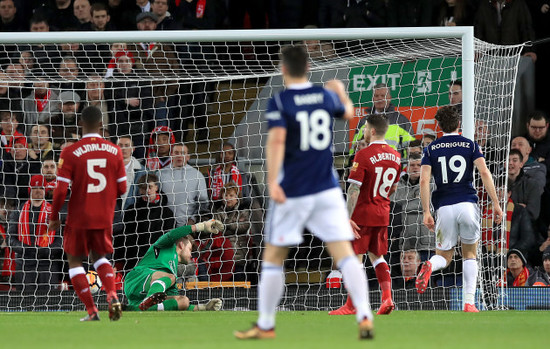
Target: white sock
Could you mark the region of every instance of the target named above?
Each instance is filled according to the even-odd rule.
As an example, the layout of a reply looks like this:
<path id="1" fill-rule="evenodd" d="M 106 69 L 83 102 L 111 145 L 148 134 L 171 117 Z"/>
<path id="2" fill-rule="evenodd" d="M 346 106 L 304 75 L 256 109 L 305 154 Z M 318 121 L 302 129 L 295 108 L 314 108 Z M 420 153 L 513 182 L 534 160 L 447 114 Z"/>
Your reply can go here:
<path id="1" fill-rule="evenodd" d="M 274 328 L 275 324 L 275 320 L 276 308 L 279 304 L 284 292 L 285 277 L 284 276 L 283 267 L 269 262 L 263 262 L 258 290 L 259 297 L 258 304 L 259 316 L 257 324 L 260 329 L 267 330 Z"/>
<path id="2" fill-rule="evenodd" d="M 163 303 L 159 303 L 157 306 L 157 311 L 164 311 L 164 305 Z"/>
<path id="3" fill-rule="evenodd" d="M 431 262 L 432 266 L 432 272 L 435 271 L 437 271 L 443 269 L 447 266 L 447 262 L 445 258 L 441 256 L 436 254 L 431 257 L 429 261 Z"/>
<path id="4" fill-rule="evenodd" d="M 476 259 L 463 259 L 463 299 L 465 304 L 475 304 L 475 294 L 477 281 L 478 271 L 478 265 Z"/>
<path id="5" fill-rule="evenodd" d="M 348 256 L 343 259 L 337 264 L 343 276 L 343 281 L 356 309 L 356 317 L 358 322 L 363 320 L 366 317 L 371 320 L 373 319 L 372 311 L 371 310 L 368 295 L 368 286 L 366 276 L 360 263 L 355 256 Z"/>

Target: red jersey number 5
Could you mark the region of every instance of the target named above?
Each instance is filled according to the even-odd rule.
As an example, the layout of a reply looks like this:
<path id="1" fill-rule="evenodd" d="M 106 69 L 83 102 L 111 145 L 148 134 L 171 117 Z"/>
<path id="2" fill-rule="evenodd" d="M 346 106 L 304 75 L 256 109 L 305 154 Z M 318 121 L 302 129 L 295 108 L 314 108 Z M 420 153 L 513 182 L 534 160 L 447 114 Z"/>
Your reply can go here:
<path id="1" fill-rule="evenodd" d="M 101 172 L 96 172 L 95 167 L 106 168 L 107 161 L 103 158 L 104 159 L 87 159 L 87 172 L 89 177 L 100 182 L 96 186 L 95 184 L 89 183 L 87 187 L 87 193 L 98 193 L 102 191 L 106 188 L 107 181 L 105 176 Z"/>

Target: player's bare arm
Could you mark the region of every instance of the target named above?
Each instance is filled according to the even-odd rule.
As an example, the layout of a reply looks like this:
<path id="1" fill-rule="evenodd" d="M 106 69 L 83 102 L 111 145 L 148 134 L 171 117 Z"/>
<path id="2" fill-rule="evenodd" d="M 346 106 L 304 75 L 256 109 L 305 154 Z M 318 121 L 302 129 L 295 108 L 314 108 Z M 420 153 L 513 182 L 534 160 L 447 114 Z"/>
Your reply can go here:
<path id="1" fill-rule="evenodd" d="M 351 216 L 355 209 L 358 199 L 360 191 L 360 188 L 359 184 L 351 182 L 349 186 L 347 193 L 347 207 L 350 218 Z M 354 222 L 350 219 L 350 223 L 355 236 L 355 238 L 360 238 L 359 233 L 358 235 L 359 228 L 355 222 Z"/>
<path id="2" fill-rule="evenodd" d="M 435 223 L 430 211 L 430 199 L 431 193 L 430 189 L 431 171 L 432 171 L 431 166 L 427 165 L 421 165 L 420 186 L 420 191 L 421 201 L 423 212 L 423 222 L 426 227 L 431 231 L 435 231 Z"/>
<path id="3" fill-rule="evenodd" d="M 478 170 L 482 180 L 484 186 L 488 194 L 491 199 L 493 206 L 494 221 L 496 224 L 500 224 L 502 220 L 503 213 L 499 203 L 498 197 L 496 191 L 490 170 L 487 168 L 485 160 L 483 157 L 475 159 L 474 164 Z"/>
<path id="4" fill-rule="evenodd" d="M 343 120 L 350 120 L 354 115 L 353 103 L 352 102 L 348 95 L 344 85 L 341 80 L 330 80 L 325 83 L 324 87 L 329 90 L 335 92 L 344 106 L 346 111 L 343 116 Z"/>
<path id="5" fill-rule="evenodd" d="M 286 200 L 286 196 L 278 181 L 278 176 L 280 172 L 284 157 L 286 136 L 286 128 L 282 127 L 274 127 L 269 130 L 266 148 L 267 177 L 269 193 L 270 197 L 277 203 L 284 203 Z"/>

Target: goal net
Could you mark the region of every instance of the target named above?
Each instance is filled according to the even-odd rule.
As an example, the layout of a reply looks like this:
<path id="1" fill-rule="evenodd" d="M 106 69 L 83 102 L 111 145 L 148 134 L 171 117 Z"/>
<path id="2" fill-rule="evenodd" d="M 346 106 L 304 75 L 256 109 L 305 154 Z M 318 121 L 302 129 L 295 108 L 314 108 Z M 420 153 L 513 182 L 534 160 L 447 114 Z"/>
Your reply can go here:
<path id="1" fill-rule="evenodd" d="M 333 78 L 344 80 L 355 107 L 355 118 L 349 123 L 337 120 L 334 129 L 334 163 L 344 190 L 351 158 L 361 146 L 361 120 L 375 109 L 384 111 L 393 122 L 386 139 L 403 155 L 403 174 L 399 188 L 392 200 L 391 224 L 388 228 L 389 252 L 385 257 L 391 269 L 394 296 L 398 309 L 460 309 L 462 277 L 459 249 L 450 267 L 434 275 L 428 292 L 419 296 L 413 286 L 419 263 L 434 253 L 434 237 L 423 228 L 417 178 L 418 154 L 424 143 L 441 135 L 433 117 L 439 107 L 459 102 L 463 93 L 463 133 L 480 143 L 505 205 L 506 166 L 516 74 L 521 46 L 496 46 L 475 40 L 469 68 L 463 64 L 463 40 L 460 32 L 441 28 L 416 34 L 417 29 L 385 35 L 393 30 L 329 30 L 164 32 L 121 32 L 109 37 L 90 33 L 46 33 L 31 37 L 20 35 L 1 36 L 0 108 L 2 135 L 1 227 L 3 264 L 0 297 L 0 309 L 11 311 L 83 309 L 72 290 L 62 249 L 63 231 L 48 232 L 46 228 L 48 207 L 55 184 L 56 163 L 62 149 L 82 137 L 78 114 L 86 105 L 97 105 L 103 112 L 102 136 L 122 146 L 129 182 L 129 190 L 118 202 L 113 225 L 113 261 L 121 294 L 126 273 L 133 268 L 157 238 L 172 228 L 215 217 L 227 225 L 222 235 L 195 235 L 192 263 L 180 267 L 177 285 L 193 302 L 216 296 L 225 299 L 224 309 L 255 309 L 265 216 L 270 201 L 264 184 L 266 125 L 262 116 L 269 98 L 284 88 L 277 61 L 282 45 L 303 44 L 310 55 L 311 82 L 321 84 Z M 291 249 L 285 268 L 287 289 L 280 308 L 294 310 L 325 310 L 341 306 L 346 295 L 340 276 L 322 243 L 306 231 L 302 245 Z M 495 226 L 490 219 L 491 206 L 478 180 L 482 222 L 478 302 L 483 309 L 502 309 L 505 305 L 503 286 L 507 226 Z M 378 284 L 371 263 L 364 261 L 374 309 L 380 301 Z M 95 294 L 100 307 L 105 307 L 104 290 Z"/>

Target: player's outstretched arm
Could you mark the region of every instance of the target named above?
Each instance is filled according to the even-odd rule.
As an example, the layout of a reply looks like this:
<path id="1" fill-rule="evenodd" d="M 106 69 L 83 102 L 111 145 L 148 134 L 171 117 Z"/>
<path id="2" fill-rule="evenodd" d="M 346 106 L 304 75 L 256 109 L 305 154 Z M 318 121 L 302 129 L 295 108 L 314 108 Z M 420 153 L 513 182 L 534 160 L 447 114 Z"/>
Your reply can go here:
<path id="1" fill-rule="evenodd" d="M 284 159 L 286 135 L 287 130 L 283 127 L 271 127 L 268 133 L 268 138 L 266 146 L 266 151 L 267 179 L 270 198 L 278 203 L 282 203 L 286 201 L 286 196 L 283 190 L 280 186 L 277 179 Z"/>
<path id="2" fill-rule="evenodd" d="M 170 231 L 162 236 L 155 242 L 155 246 L 160 248 L 167 247 L 172 245 L 179 239 L 195 232 L 201 232 L 216 233 L 216 234 L 224 229 L 223 223 L 217 220 L 212 219 L 207 221 L 198 223 L 194 225 L 188 225 L 176 228 Z"/>
<path id="3" fill-rule="evenodd" d="M 343 120 L 349 120 L 354 117 L 354 112 L 353 103 L 349 97 L 342 81 L 334 79 L 335 80 L 330 80 L 325 83 L 324 87 L 329 90 L 335 92 L 344 106 L 346 111 L 343 116 Z"/>
<path id="4" fill-rule="evenodd" d="M 501 209 L 493 180 L 492 175 L 489 169 L 487 168 L 485 160 L 483 157 L 475 159 L 474 164 L 478 170 L 484 186 L 488 194 L 491 199 L 493 206 L 494 221 L 496 224 L 500 224 L 502 220 L 503 213 Z"/>
<path id="5" fill-rule="evenodd" d="M 431 166 L 427 165 L 421 165 L 420 188 L 420 193 L 421 201 L 423 212 L 423 222 L 426 227 L 431 231 L 435 231 L 435 223 L 430 210 L 430 201 L 431 193 L 430 189 L 431 171 Z"/>

